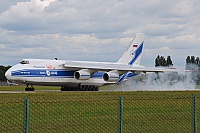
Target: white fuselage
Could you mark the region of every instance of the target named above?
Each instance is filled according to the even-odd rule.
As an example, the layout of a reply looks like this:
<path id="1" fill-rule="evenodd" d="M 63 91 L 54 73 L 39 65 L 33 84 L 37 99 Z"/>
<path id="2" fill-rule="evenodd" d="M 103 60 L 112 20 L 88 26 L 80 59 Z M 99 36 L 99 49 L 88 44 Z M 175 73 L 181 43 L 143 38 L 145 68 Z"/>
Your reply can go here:
<path id="1" fill-rule="evenodd" d="M 22 64 L 20 63 L 10 68 L 5 74 L 7 78 L 10 82 L 14 82 L 21 83 L 29 85 L 39 85 L 58 86 L 62 86 L 75 87 L 81 84 L 82 85 L 86 85 L 101 86 L 107 84 L 113 84 L 116 82 L 110 82 L 104 81 L 102 77 L 105 72 L 97 71 L 99 72 L 94 72 L 88 80 L 78 80 L 74 78 L 74 72 L 77 71 L 77 68 L 67 68 L 63 65 L 65 65 L 66 61 L 62 60 L 53 60 L 33 59 L 29 59 L 27 64 Z"/>

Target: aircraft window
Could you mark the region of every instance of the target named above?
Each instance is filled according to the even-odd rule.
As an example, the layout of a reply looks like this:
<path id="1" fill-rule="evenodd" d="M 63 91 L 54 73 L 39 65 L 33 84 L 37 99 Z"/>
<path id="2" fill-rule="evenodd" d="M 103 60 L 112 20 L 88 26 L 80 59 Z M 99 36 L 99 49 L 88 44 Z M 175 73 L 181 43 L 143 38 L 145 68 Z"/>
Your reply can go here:
<path id="1" fill-rule="evenodd" d="M 29 61 L 22 60 L 20 63 L 23 64 L 29 64 Z"/>

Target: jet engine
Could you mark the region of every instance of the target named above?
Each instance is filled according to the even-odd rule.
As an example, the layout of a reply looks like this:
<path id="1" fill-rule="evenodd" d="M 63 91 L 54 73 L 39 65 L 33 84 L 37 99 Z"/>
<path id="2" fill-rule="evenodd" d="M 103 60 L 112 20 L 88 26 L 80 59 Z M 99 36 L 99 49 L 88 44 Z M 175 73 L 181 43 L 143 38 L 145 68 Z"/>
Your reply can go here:
<path id="1" fill-rule="evenodd" d="M 91 72 L 87 69 L 81 69 L 83 70 L 76 71 L 74 74 L 74 78 L 78 80 L 86 80 L 90 79 L 91 75 Z"/>
<path id="2" fill-rule="evenodd" d="M 109 71 L 111 72 L 106 72 L 103 76 L 104 81 L 112 82 L 120 80 L 119 79 L 119 72 L 117 71 Z"/>

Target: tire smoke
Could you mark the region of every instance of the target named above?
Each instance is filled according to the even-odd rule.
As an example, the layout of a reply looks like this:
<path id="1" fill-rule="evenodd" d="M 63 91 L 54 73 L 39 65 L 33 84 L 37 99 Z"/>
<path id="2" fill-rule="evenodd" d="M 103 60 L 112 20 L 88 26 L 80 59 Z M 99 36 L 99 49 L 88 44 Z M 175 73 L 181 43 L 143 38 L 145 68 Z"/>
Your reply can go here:
<path id="1" fill-rule="evenodd" d="M 196 85 L 195 78 L 196 78 L 194 73 L 192 72 L 186 72 L 182 73 L 178 72 L 166 72 L 164 73 L 160 73 L 158 74 L 154 73 L 140 74 L 136 76 L 135 76 L 128 80 L 122 83 L 121 82 L 121 87 L 117 88 L 117 90 L 126 91 L 167 91 L 186 90 L 198 90 L 194 88 L 196 87 Z"/>

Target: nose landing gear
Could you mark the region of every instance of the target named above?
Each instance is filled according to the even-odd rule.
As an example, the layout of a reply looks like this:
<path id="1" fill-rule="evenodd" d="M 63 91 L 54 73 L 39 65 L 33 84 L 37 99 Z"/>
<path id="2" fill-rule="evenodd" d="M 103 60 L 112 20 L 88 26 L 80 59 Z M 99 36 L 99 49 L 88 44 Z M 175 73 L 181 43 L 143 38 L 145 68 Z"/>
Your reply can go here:
<path id="1" fill-rule="evenodd" d="M 32 84 L 30 88 L 29 85 L 26 85 L 25 91 L 34 91 L 36 89 L 32 86 Z"/>

